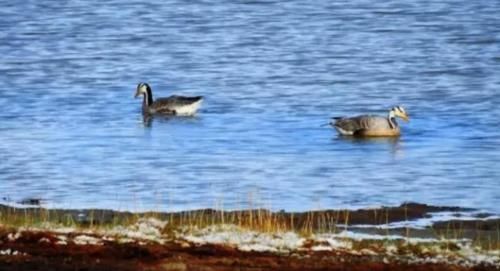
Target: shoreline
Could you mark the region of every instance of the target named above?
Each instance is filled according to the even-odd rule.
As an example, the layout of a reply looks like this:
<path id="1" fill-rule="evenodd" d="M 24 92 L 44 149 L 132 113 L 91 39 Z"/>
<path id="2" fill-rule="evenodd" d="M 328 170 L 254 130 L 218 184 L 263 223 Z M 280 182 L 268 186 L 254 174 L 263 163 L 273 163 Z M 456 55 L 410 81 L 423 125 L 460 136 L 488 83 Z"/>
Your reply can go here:
<path id="1" fill-rule="evenodd" d="M 225 211 L 208 209 L 169 213 L 157 212 L 136 213 L 107 210 L 69 210 L 36 208 L 32 207 L 22 208 L 0 205 L 0 270 L 72 270 L 76 269 L 92 270 L 304 270 L 500 270 L 500 219 L 491 214 L 477 214 L 476 220 L 461 220 L 460 213 L 473 210 L 456 207 L 442 207 L 413 203 L 398 206 L 355 210 L 328 210 L 297 213 L 285 212 L 271 212 L 265 209 L 233 211 Z M 429 226 L 419 228 L 397 227 L 398 223 L 420 219 L 426 219 L 443 212 L 452 214 L 449 221 L 435 221 Z"/>
<path id="2" fill-rule="evenodd" d="M 333 231 L 350 229 L 361 232 L 386 233 L 395 233 L 408 228 L 417 233 L 429 228 L 439 231 L 453 229 L 494 231 L 500 227 L 500 216 L 495 214 L 478 212 L 474 209 L 452 206 L 437 206 L 410 202 L 395 206 L 385 206 L 374 208 L 364 208 L 355 210 L 345 209 L 328 209 L 303 212 L 271 211 L 267 209 L 250 209 L 226 211 L 209 208 L 193 210 L 168 212 L 158 211 L 135 212 L 106 209 L 51 209 L 40 206 L 12 206 L 0 203 L 0 222 L 10 216 L 21 221 L 16 222 L 22 224 L 23 217 L 28 217 L 33 222 L 41 222 L 45 221 L 83 226 L 93 226 L 126 223 L 139 217 L 150 216 L 164 220 L 168 220 L 178 226 L 185 223 L 198 226 L 229 223 L 248 226 L 256 223 L 272 222 L 287 230 L 317 232 Z M 466 235 L 467 238 L 475 238 L 473 234 Z"/>

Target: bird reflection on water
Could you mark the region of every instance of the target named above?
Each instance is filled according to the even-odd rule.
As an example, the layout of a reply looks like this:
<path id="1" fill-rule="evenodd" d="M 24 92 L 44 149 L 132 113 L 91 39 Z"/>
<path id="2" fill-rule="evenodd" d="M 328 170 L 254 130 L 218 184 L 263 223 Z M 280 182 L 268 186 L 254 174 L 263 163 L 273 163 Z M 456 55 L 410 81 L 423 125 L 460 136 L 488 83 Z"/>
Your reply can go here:
<path id="1" fill-rule="evenodd" d="M 339 140 L 347 142 L 355 145 L 366 145 L 364 146 L 373 145 L 381 146 L 385 145 L 389 147 L 390 151 L 393 155 L 398 156 L 402 153 L 401 137 L 366 137 L 344 136 L 340 135 L 336 137 L 335 136 L 334 140 Z"/>
<path id="2" fill-rule="evenodd" d="M 154 122 L 164 123 L 171 122 L 175 121 L 188 123 L 193 122 L 195 122 L 199 120 L 199 116 L 178 116 L 158 115 L 154 115 L 156 116 L 150 115 L 143 115 L 142 118 L 142 123 L 145 128 L 150 128 L 152 127 Z"/>

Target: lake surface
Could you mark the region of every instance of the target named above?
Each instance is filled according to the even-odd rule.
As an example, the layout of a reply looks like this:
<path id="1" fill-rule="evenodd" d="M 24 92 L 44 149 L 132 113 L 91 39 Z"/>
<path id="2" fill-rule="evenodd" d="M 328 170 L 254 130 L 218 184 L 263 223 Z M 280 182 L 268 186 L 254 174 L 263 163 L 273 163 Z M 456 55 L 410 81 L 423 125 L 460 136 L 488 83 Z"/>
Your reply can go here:
<path id="1" fill-rule="evenodd" d="M 0 196 L 6 202 L 16 202 L 26 198 L 42 198 L 49 207 L 177 210 L 210 207 L 233 209 L 252 207 L 292 210 L 390 205 L 411 201 L 432 204 L 472 207 L 500 214 L 500 2 L 495 0 L 475 1 L 312 1 L 170 1 L 94 1 L 3 1 L 0 22 Z M 396 140 L 356 140 L 339 138 L 331 127 L 321 127 L 330 117 L 368 113 L 385 115 L 396 104 L 404 105 L 411 117 L 410 123 L 401 123 L 404 135 Z M 206 96 L 203 106 L 196 118 L 155 119 L 147 126 L 142 120 L 140 99 L 133 99 L 135 88 L 140 81 L 149 82 L 156 97 L 178 94 Z"/>

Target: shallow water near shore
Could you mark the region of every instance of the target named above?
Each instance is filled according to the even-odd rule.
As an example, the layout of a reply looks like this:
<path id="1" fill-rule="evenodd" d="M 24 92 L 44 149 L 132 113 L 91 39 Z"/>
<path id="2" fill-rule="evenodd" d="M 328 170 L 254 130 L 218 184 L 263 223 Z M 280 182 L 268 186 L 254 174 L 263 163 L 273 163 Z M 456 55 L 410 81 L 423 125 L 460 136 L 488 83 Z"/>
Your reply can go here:
<path id="1" fill-rule="evenodd" d="M 149 3 L 92 2 L 48 3 L 7 3 L 0 19 L 1 52 L 0 79 L 0 195 L 7 203 L 18 202 L 26 198 L 42 198 L 44 206 L 64 208 L 108 208 L 124 210 L 180 210 L 202 208 L 240 209 L 254 207 L 293 211 L 328 208 L 356 208 L 385 205 L 392 206 L 409 201 L 445 206 L 469 207 L 500 214 L 500 75 L 500 7 L 497 1 L 436 1 L 432 3 L 415 0 L 403 3 L 396 1 L 376 3 L 362 1 L 304 4 L 299 1 L 263 2 L 227 1 L 217 2 L 153 1 Z M 412 121 L 402 124 L 403 136 L 398 139 L 358 140 L 339 138 L 330 127 L 321 127 L 330 117 L 366 113 L 384 114 L 395 104 L 405 105 Z M 139 101 L 132 98 L 139 81 L 148 81 L 157 97 L 173 94 L 204 95 L 206 99 L 198 116 L 193 118 L 155 119 L 148 125 L 143 124 Z"/>

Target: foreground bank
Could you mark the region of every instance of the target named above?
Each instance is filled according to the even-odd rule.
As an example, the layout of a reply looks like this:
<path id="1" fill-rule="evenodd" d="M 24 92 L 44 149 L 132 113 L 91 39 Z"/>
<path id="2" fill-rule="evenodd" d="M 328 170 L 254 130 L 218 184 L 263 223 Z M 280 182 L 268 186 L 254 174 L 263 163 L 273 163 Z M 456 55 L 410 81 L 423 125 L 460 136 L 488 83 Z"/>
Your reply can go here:
<path id="1" fill-rule="evenodd" d="M 172 213 L 143 213 L 117 212 L 109 210 L 51 210 L 40 208 L 16 208 L 0 205 L 0 270 L 236 270 L 482 270 L 495 270 L 500 268 L 499 221 L 494 215 L 477 213 L 476 219 L 462 217 L 463 213 L 472 211 L 454 207 L 439 207 L 416 204 L 407 204 L 396 207 L 353 211 L 335 210 L 300 213 L 272 212 L 264 210 L 230 211 L 202 210 Z M 429 225 L 411 228 L 403 225 L 419 220 L 431 221 Z M 452 218 L 448 221 L 432 219 L 445 213 Z"/>

